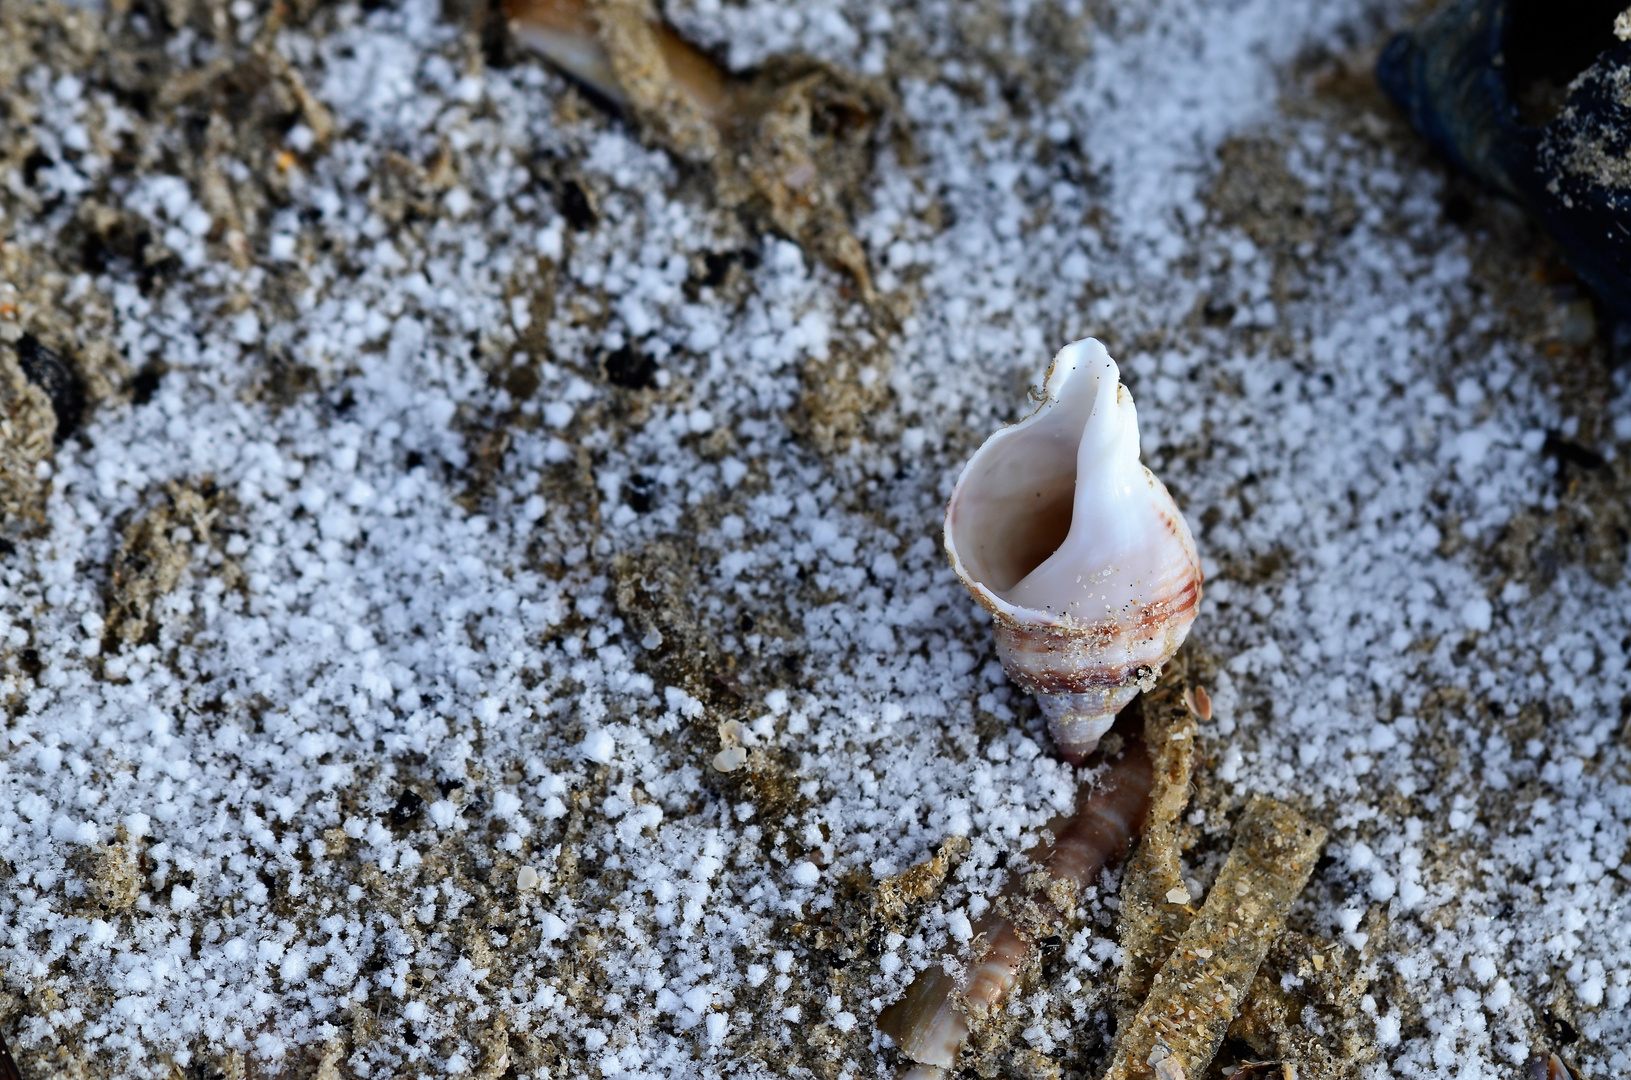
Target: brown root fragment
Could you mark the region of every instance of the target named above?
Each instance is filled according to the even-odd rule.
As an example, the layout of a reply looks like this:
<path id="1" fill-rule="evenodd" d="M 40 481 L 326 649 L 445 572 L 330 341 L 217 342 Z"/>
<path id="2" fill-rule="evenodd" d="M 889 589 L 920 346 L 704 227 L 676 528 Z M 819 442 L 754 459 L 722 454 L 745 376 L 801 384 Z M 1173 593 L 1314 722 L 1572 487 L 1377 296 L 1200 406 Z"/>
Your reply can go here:
<path id="1" fill-rule="evenodd" d="M 620 108 L 644 109 L 656 103 L 660 90 L 645 83 L 644 79 L 659 79 L 687 98 L 686 111 L 700 109 L 711 121 L 729 111 L 732 88 L 715 63 L 664 24 L 646 6 L 622 0 L 623 12 L 610 10 L 618 0 L 507 0 L 503 7 L 515 37 L 600 96 Z M 624 21 L 631 15 L 647 23 L 644 31 L 638 31 Z M 637 84 L 631 88 L 623 79 L 632 78 Z M 643 92 L 645 101 L 633 100 Z"/>
<path id="2" fill-rule="evenodd" d="M 1143 834 L 1123 876 L 1118 932 L 1123 958 L 1115 994 L 1118 1028 L 1125 1028 L 1148 993 L 1154 977 L 1189 924 L 1194 914 L 1180 871 L 1178 820 L 1188 801 L 1194 762 L 1196 719 L 1188 704 L 1190 697 L 1186 668 L 1180 655 L 1170 662 L 1158 687 L 1143 698 L 1144 736 L 1152 757 L 1153 783 Z"/>
<path id="3" fill-rule="evenodd" d="M 1259 795 L 1253 798 L 1236 827 L 1236 840 L 1228 858 L 1199 913 L 1153 980 L 1150 992 L 1131 1024 L 1121 1030 L 1106 1080 L 1131 1080 L 1168 1075 L 1203 1076 L 1276 936 L 1281 932 L 1290 905 L 1306 884 L 1326 837 L 1326 830 L 1274 799 Z"/>
<path id="4" fill-rule="evenodd" d="M 1049 824 L 1054 838 L 1051 846 L 1027 854 L 1027 864 L 1041 868 L 1015 875 L 995 904 L 993 913 L 977 926 L 977 940 L 984 946 L 962 971 L 948 972 L 940 965 L 925 969 L 902 996 L 879 1015 L 878 1029 L 891 1038 L 907 1061 L 948 1068 L 956 1062 L 973 1032 L 1002 1012 L 1023 972 L 1037 958 L 1037 941 L 1058 931 L 1074 913 L 1076 899 L 1107 864 L 1124 854 L 1144 817 L 1151 779 L 1149 757 L 1141 741 L 1131 738 L 1103 784 L 1083 785 L 1074 814 Z"/>

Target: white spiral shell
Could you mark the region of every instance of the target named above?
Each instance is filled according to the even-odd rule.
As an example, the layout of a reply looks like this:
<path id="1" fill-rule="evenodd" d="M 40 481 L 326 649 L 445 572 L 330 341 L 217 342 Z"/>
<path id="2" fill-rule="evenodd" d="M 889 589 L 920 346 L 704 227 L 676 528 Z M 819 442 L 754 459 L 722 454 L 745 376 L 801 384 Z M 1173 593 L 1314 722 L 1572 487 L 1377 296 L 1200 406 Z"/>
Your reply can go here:
<path id="1" fill-rule="evenodd" d="M 1139 460 L 1137 413 L 1130 394 L 1119 382 L 1119 370 L 1099 341 L 1088 338 L 1062 348 L 1047 371 L 1043 401 L 1030 416 L 993 434 L 966 464 L 948 504 L 944 543 L 962 583 L 994 617 L 997 651 L 1007 673 L 1023 690 L 1036 695 L 1060 754 L 1076 763 L 1093 750 L 1118 713 L 1141 688 L 1148 688 L 1188 634 L 1201 598 L 1202 573 L 1191 532 L 1165 486 Z"/>

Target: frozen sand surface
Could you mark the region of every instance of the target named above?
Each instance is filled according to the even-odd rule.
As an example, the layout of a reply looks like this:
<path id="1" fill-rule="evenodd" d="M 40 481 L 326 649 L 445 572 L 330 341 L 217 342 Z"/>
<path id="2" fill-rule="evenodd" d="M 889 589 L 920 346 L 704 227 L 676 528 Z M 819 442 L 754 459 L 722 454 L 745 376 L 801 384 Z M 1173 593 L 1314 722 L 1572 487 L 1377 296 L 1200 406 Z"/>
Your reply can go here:
<path id="1" fill-rule="evenodd" d="M 1017 414 L 1055 347 L 1088 333 L 1105 338 L 1139 402 L 1145 458 L 1186 508 L 1209 572 L 1194 642 L 1218 705 L 1192 818 L 1194 894 L 1219 867 L 1233 816 L 1255 790 L 1293 801 L 1332 827 L 1332 845 L 1292 925 L 1368 951 L 1377 1076 L 1507 1076 L 1537 1047 L 1561 1047 L 1592 1076 L 1631 1069 L 1631 917 L 1626 914 L 1631 601 L 1623 576 L 1631 402 L 1600 341 L 1582 343 L 1522 226 L 1434 165 L 1354 69 L 1403 15 L 1389 6 L 1248 3 L 1069 8 L 687 7 L 674 20 L 741 66 L 795 48 L 892 81 L 909 141 L 884 147 L 857 230 L 901 327 L 874 320 L 827 267 L 713 207 L 671 160 L 527 60 L 496 70 L 428 4 L 334 10 L 276 44 L 336 125 L 326 144 L 304 123 L 236 132 L 196 93 L 143 114 L 109 71 L 62 46 L 4 67 L 40 159 L 6 159 L 5 272 L 25 302 L 13 323 L 80 354 L 111 341 L 107 395 L 52 461 L 43 529 L 17 533 L 1 576 L 7 723 L 0 763 L 0 1021 L 29 1078 L 78 1060 L 91 1075 L 315 1072 L 324 1060 L 346 1075 L 878 1075 L 892 1060 L 872 1032 L 876 1013 L 983 910 L 1007 856 L 1071 798 L 1074 776 L 1051 758 L 1032 703 L 1011 691 L 939 545 L 942 504 L 968 451 Z M 1023 1046 L 1080 1069 L 1101 1057 L 1115 913 L 1100 902 L 1028 1009 Z M 208 513 L 146 530 L 185 565 L 135 644 L 109 633 L 131 525 L 177 505 L 191 491 Z M 944 892 L 872 943 L 845 936 L 868 884 L 930 856 L 950 832 L 972 843 Z M 116 253 L 99 269 L 78 255 L 92 199 L 168 252 L 162 275 Z M 236 55 L 187 30 L 160 44 L 180 66 Z M 51 38 L 54 13 L 0 7 L 0 16 Z M 749 768 L 721 774 L 710 763 L 729 744 L 749 750 Z M 813 436 L 815 404 L 848 420 L 836 436 Z"/>

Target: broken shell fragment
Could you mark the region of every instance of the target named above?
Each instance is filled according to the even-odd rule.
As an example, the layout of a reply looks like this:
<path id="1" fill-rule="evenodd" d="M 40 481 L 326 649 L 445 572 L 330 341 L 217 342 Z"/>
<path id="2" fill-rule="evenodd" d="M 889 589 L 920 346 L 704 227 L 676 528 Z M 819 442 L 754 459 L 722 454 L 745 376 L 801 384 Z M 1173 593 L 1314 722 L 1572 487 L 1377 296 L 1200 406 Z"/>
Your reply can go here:
<path id="1" fill-rule="evenodd" d="M 1042 403 L 1030 416 L 993 434 L 966 464 L 948 504 L 944 541 L 956 572 L 975 599 L 993 615 L 998 657 L 1012 680 L 1037 698 L 1059 752 L 1075 764 L 1091 753 L 1118 713 L 1141 689 L 1148 689 L 1188 634 L 1201 598 L 1202 573 L 1191 532 L 1165 486 L 1140 462 L 1136 408 L 1103 344 L 1089 338 L 1061 349 L 1047 372 Z"/>
<path id="2" fill-rule="evenodd" d="M 746 749 L 738 745 L 734 745 L 725 748 L 718 752 L 712 759 L 713 768 L 718 771 L 724 773 L 734 772 L 745 765 L 749 754 Z"/>
<path id="3" fill-rule="evenodd" d="M 1377 60 L 1377 81 L 1433 146 L 1486 185 L 1519 200 L 1558 243 L 1571 267 L 1620 317 L 1631 315 L 1631 234 L 1625 223 L 1631 211 L 1631 180 L 1623 164 L 1631 146 L 1631 102 L 1624 91 L 1631 74 L 1631 47 L 1624 0 L 1599 0 L 1574 6 L 1562 21 L 1548 7 L 1509 0 L 1456 0 L 1438 6 L 1415 27 L 1391 40 Z M 1556 108 L 1556 87 L 1567 87 Z"/>
<path id="4" fill-rule="evenodd" d="M 626 81 L 632 76 L 657 77 L 655 72 L 618 71 L 619 59 L 609 52 L 601 35 L 621 30 L 627 36 L 631 28 L 625 24 L 636 21 L 649 40 L 636 43 L 644 48 L 647 65 L 664 67 L 663 75 L 709 118 L 717 118 L 729 111 L 731 90 L 725 74 L 709 58 L 660 22 L 646 22 L 639 5 L 611 3 L 597 5 L 581 0 L 506 0 L 503 7 L 517 38 L 614 105 L 628 108 L 631 96 Z"/>
<path id="5" fill-rule="evenodd" d="M 1527 1070 L 1531 1080 L 1572 1080 L 1572 1075 L 1556 1054 L 1534 1056 L 1528 1064 Z"/>
<path id="6" fill-rule="evenodd" d="M 860 200 L 894 100 L 884 85 L 810 58 L 774 58 L 750 77 L 731 74 L 660 19 L 645 0 L 501 0 L 508 26 L 517 41 L 538 53 L 605 102 L 626 113 L 659 144 L 686 161 L 711 166 L 715 200 L 723 207 L 741 207 L 854 279 L 868 305 L 876 300 L 864 248 L 852 232 L 848 209 Z"/>

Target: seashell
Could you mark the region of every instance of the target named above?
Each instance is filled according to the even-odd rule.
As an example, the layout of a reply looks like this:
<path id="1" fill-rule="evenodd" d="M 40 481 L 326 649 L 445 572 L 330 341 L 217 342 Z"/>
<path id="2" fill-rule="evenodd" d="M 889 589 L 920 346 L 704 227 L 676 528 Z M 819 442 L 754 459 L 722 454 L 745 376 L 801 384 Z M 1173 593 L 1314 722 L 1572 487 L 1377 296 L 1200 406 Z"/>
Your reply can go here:
<path id="1" fill-rule="evenodd" d="M 1526 1071 L 1530 1080 L 1574 1080 L 1571 1073 L 1555 1053 L 1549 1054 L 1537 1054 L 1529 1060 Z"/>
<path id="2" fill-rule="evenodd" d="M 1094 749 L 1118 713 L 1142 688 L 1147 690 L 1186 637 L 1201 598 L 1202 573 L 1191 532 L 1164 485 L 1140 463 L 1136 408 L 1102 343 L 1090 338 L 1062 348 L 1047 371 L 1042 402 L 1030 416 L 993 434 L 966 464 L 949 501 L 944 542 L 960 580 L 993 617 L 998 655 L 1011 680 L 1038 699 L 1057 749 L 1076 764 Z"/>
<path id="3" fill-rule="evenodd" d="M 1564 18 L 1537 5 L 1505 0 L 1455 0 L 1389 42 L 1377 62 L 1377 80 L 1432 146 L 1478 180 L 1522 203 L 1561 246 L 1571 266 L 1603 301 L 1623 315 L 1631 315 L 1631 50 L 1631 43 L 1615 41 L 1615 32 L 1631 30 L 1623 15 L 1624 0 L 1592 0 Z"/>

